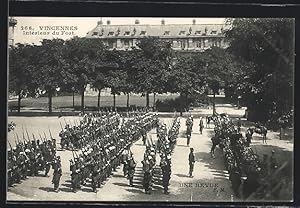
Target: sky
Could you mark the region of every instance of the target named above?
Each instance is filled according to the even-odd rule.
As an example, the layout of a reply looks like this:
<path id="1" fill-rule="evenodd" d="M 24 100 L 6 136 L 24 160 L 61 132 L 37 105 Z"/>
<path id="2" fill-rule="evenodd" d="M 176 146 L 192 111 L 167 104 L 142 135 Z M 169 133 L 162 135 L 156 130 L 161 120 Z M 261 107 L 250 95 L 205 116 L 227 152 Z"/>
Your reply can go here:
<path id="1" fill-rule="evenodd" d="M 96 27 L 97 23 L 101 18 L 93 17 L 13 17 L 17 20 L 17 24 L 14 30 L 14 35 L 15 43 L 39 44 L 42 39 L 50 39 L 54 38 L 69 39 L 75 36 L 83 37 L 91 30 Z M 226 18 L 167 18 L 163 17 L 147 18 L 134 17 L 130 18 L 112 17 L 106 17 L 101 19 L 105 25 L 108 19 L 109 21 L 110 19 L 111 25 L 123 25 L 134 24 L 135 20 L 139 18 L 140 24 L 152 24 L 154 25 L 161 24 L 161 20 L 164 19 L 166 24 L 192 24 L 192 20 L 195 19 L 197 24 L 223 24 Z M 74 29 L 66 31 L 60 30 L 46 30 L 42 28 L 45 26 L 68 26 Z M 40 34 L 41 31 L 44 34 Z M 56 34 L 52 33 L 56 32 Z"/>

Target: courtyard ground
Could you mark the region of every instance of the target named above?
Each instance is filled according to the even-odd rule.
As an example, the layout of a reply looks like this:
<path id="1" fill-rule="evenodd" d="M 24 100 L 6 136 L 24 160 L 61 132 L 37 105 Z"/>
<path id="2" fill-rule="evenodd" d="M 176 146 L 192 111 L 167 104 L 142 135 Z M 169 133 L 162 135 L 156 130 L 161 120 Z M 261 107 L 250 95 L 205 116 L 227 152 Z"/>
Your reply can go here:
<path id="1" fill-rule="evenodd" d="M 96 193 L 93 193 L 89 183 L 76 193 L 71 192 L 69 161 L 72 157 L 71 151 L 58 151 L 58 155 L 62 157 L 62 164 L 63 174 L 60 183 L 61 192 L 55 193 L 51 183 L 52 175 L 52 169 L 49 178 L 40 176 L 31 177 L 21 183 L 9 188 L 7 195 L 7 200 L 42 201 L 46 200 L 49 201 L 197 201 L 201 202 L 210 201 L 237 201 L 241 200 L 234 196 L 225 166 L 222 151 L 217 148 L 215 159 L 211 158 L 210 152 L 211 144 L 210 138 L 213 134 L 213 128 L 205 129 L 202 136 L 199 132 L 199 115 L 194 121 L 193 132 L 190 146 L 186 146 L 185 129 L 185 118 L 181 118 L 181 126 L 178 141 L 172 156 L 172 173 L 170 183 L 170 195 L 164 195 L 159 176 L 159 166 L 157 166 L 155 176 L 154 189 L 151 195 L 144 194 L 142 183 L 142 165 L 141 163 L 145 149 L 141 140 L 137 141 L 132 147 L 132 151 L 137 164 L 136 171 L 134 177 L 134 187 L 129 187 L 127 179 L 123 177 L 122 168 L 119 167 L 117 170 Z M 39 132 L 49 134 L 49 129 L 58 142 L 60 141 L 58 134 L 61 129 L 59 123 L 67 122 L 73 124 L 74 120 L 79 121 L 79 117 L 9 117 L 8 122 L 13 121 L 17 124 L 15 131 L 22 138 L 22 127 L 27 129 L 30 135 L 33 133 L 37 136 Z M 262 140 L 260 135 L 254 135 L 252 147 L 259 155 L 266 154 L 270 155 L 272 149 L 275 149 L 276 155 L 280 162 L 293 160 L 293 137 L 288 137 L 284 140 L 279 140 L 279 133 L 270 131 L 268 135 L 267 145 L 263 145 Z M 196 161 L 193 178 L 188 177 L 188 156 L 190 147 L 193 147 Z M 159 118 L 169 126 L 174 118 L 171 117 Z M 12 145 L 14 142 L 14 135 L 11 131 L 8 135 L 8 140 Z M 147 135 L 155 141 L 156 137 L 155 130 L 153 130 Z M 249 123 L 245 122 L 242 131 L 244 132 Z M 157 156 L 157 165 L 159 165 L 159 156 Z"/>

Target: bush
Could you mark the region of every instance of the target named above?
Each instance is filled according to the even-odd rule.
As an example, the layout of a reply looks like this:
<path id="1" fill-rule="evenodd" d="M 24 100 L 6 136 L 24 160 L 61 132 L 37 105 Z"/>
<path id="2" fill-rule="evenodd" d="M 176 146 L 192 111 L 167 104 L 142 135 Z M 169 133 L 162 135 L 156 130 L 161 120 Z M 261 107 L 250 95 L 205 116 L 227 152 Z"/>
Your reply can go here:
<path id="1" fill-rule="evenodd" d="M 156 102 L 156 109 L 161 112 L 176 112 L 174 111 L 180 112 L 180 102 L 181 98 L 179 97 L 172 99 L 166 99 L 162 101 L 158 99 Z M 189 102 L 185 102 L 183 99 L 182 104 L 182 108 L 183 113 L 186 109 L 187 112 L 189 110 L 190 100 L 187 101 Z"/>

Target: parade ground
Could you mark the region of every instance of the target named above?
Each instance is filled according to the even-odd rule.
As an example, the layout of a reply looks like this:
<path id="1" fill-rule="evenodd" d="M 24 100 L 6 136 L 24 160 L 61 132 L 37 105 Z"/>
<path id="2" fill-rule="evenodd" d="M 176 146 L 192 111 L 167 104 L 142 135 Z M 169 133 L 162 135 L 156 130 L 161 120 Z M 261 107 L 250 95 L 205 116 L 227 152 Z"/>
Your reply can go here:
<path id="1" fill-rule="evenodd" d="M 172 158 L 170 186 L 168 196 L 163 193 L 160 176 L 159 155 L 157 157 L 152 194 L 145 194 L 142 183 L 143 178 L 142 165 L 143 156 L 145 149 L 141 139 L 134 143 L 131 149 L 137 164 L 134 176 L 134 186 L 130 187 L 129 182 L 123 175 L 122 167 L 118 167 L 116 172 L 106 180 L 97 193 L 92 192 L 91 184 L 89 183 L 82 187 L 77 193 L 73 193 L 71 189 L 71 181 L 69 161 L 73 157 L 71 151 L 67 150 L 61 152 L 59 143 L 60 139 L 58 135 L 61 130 L 60 123 L 64 125 L 66 122 L 72 125 L 79 122 L 80 117 L 8 117 L 8 122 L 12 121 L 16 123 L 16 127 L 14 131 L 8 133 L 8 140 L 11 144 L 15 143 L 14 135 L 16 132 L 21 140 L 23 129 L 27 129 L 29 134 L 41 135 L 45 134 L 50 137 L 49 128 L 57 143 L 57 154 L 61 157 L 63 173 L 60 182 L 60 193 L 53 192 L 53 184 L 51 183 L 53 170 L 50 170 L 49 177 L 44 177 L 41 171 L 39 176 L 32 177 L 30 176 L 20 184 L 16 184 L 8 188 L 7 196 L 7 200 L 12 201 L 94 201 L 109 201 L 113 202 L 120 201 L 183 201 L 187 202 L 192 201 L 237 201 L 241 200 L 234 195 L 229 178 L 228 174 L 225 168 L 223 153 L 219 148 L 216 149 L 215 158 L 211 157 L 210 150 L 212 145 L 211 138 L 214 133 L 212 124 L 209 128 L 205 128 L 202 135 L 199 133 L 199 115 L 195 115 L 193 129 L 190 146 L 187 146 L 185 133 L 186 129 L 186 118 L 182 117 L 180 131 Z M 274 150 L 279 163 L 286 161 L 293 161 L 293 151 L 294 147 L 292 134 L 288 135 L 284 139 L 279 139 L 279 132 L 275 132 L 269 131 L 267 137 L 267 144 L 262 144 L 262 138 L 259 134 L 254 134 L 251 147 L 260 157 L 264 154 L 271 155 L 271 151 Z M 195 159 L 194 177 L 188 177 L 189 164 L 188 163 L 188 158 L 190 147 L 194 147 Z M 174 118 L 174 117 L 159 117 L 169 128 Z M 154 144 L 157 139 L 156 134 L 156 128 L 148 133 L 148 137 L 153 139 Z M 242 132 L 243 136 L 247 127 L 252 125 L 243 119 Z M 283 195 L 287 193 L 280 193 Z"/>

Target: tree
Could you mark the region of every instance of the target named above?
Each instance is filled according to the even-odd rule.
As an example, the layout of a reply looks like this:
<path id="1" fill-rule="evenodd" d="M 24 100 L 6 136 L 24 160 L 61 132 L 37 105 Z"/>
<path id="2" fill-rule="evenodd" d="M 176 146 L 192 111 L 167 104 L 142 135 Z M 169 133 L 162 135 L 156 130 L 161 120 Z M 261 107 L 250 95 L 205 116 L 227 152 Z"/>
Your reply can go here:
<path id="1" fill-rule="evenodd" d="M 101 39 L 94 39 L 80 38 L 76 37 L 67 41 L 66 40 L 64 55 L 66 60 L 69 65 L 69 69 L 72 70 L 72 74 L 74 75 L 70 81 L 71 83 L 75 83 L 74 87 L 80 92 L 81 96 L 81 110 L 83 113 L 85 108 L 84 103 L 84 93 L 87 85 L 93 81 L 95 73 L 96 68 L 100 68 L 104 62 L 103 63 L 103 58 L 105 55 L 107 49 L 103 43 Z"/>
<path id="2" fill-rule="evenodd" d="M 201 91 L 201 89 L 205 83 L 204 75 L 203 70 L 204 70 L 203 66 L 197 65 L 196 62 L 195 56 L 190 56 L 186 57 L 182 57 L 178 58 L 172 69 L 172 73 L 169 75 L 168 80 L 167 87 L 169 92 L 176 93 L 180 93 L 180 115 L 182 115 L 183 108 L 183 101 L 187 102 L 188 97 L 189 94 L 195 93 L 195 91 Z M 187 106 L 187 103 L 184 105 L 185 106 Z"/>
<path id="3" fill-rule="evenodd" d="M 33 78 L 32 82 L 41 90 L 48 94 L 48 105 L 49 113 L 53 112 L 52 111 L 52 98 L 57 89 L 58 91 L 61 85 L 63 85 L 65 72 L 66 67 L 68 66 L 62 56 L 62 51 L 64 44 L 64 40 L 60 39 L 53 39 L 51 40 L 43 39 L 40 46 L 35 46 L 37 50 L 36 57 L 40 57 L 37 59 L 35 59 L 35 63 L 33 65 L 33 70 L 32 72 Z"/>
<path id="4" fill-rule="evenodd" d="M 232 28 L 225 33 L 229 41 L 229 52 L 244 60 L 244 61 L 253 63 L 253 69 L 245 77 L 242 81 L 242 95 L 242 99 L 250 111 L 253 116 L 253 120 L 261 120 L 265 121 L 275 116 L 279 117 L 290 111 L 293 107 L 293 83 L 294 61 L 294 20 L 286 18 L 239 18 L 228 20 Z"/>
<path id="5" fill-rule="evenodd" d="M 140 40 L 137 45 L 140 50 L 136 49 L 136 59 L 134 64 L 132 68 L 135 75 L 133 80 L 135 87 L 135 91 L 140 93 L 144 93 L 146 97 L 146 107 L 149 107 L 149 93 L 159 93 L 166 92 L 165 87 L 166 82 L 167 84 L 167 77 L 170 70 L 173 52 L 171 47 L 171 43 L 154 37 L 148 37 Z"/>
<path id="6" fill-rule="evenodd" d="M 133 92 L 134 92 L 135 88 L 134 82 L 135 76 L 135 71 L 134 66 L 135 68 L 135 62 L 137 59 L 139 53 L 140 52 L 134 49 L 130 51 L 118 51 L 119 55 L 118 59 L 116 60 L 118 64 L 120 69 L 122 69 L 122 83 L 120 86 L 120 91 L 127 95 L 127 100 L 126 105 L 128 111 L 129 109 L 130 104 L 129 106 L 130 93 Z"/>
<path id="7" fill-rule="evenodd" d="M 239 75 L 240 77 L 241 71 L 241 66 L 235 57 L 229 53 L 224 49 L 217 47 L 213 47 L 208 49 L 198 56 L 196 56 L 196 62 L 197 68 L 201 68 L 204 74 L 205 78 L 205 82 L 210 89 L 212 90 L 213 94 L 213 114 L 217 113 L 216 112 L 215 107 L 215 95 L 220 91 L 218 90 L 223 89 L 231 83 L 236 80 Z"/>
<path id="8" fill-rule="evenodd" d="M 16 46 L 11 48 L 9 52 L 9 92 L 12 93 L 16 93 L 17 96 L 18 94 L 18 112 L 20 112 L 21 106 L 21 99 L 29 92 L 34 88 L 32 81 L 33 81 L 32 74 L 32 66 L 33 62 L 37 56 L 35 56 L 35 52 L 36 52 L 35 48 L 33 45 L 25 44 L 17 44 Z"/>

